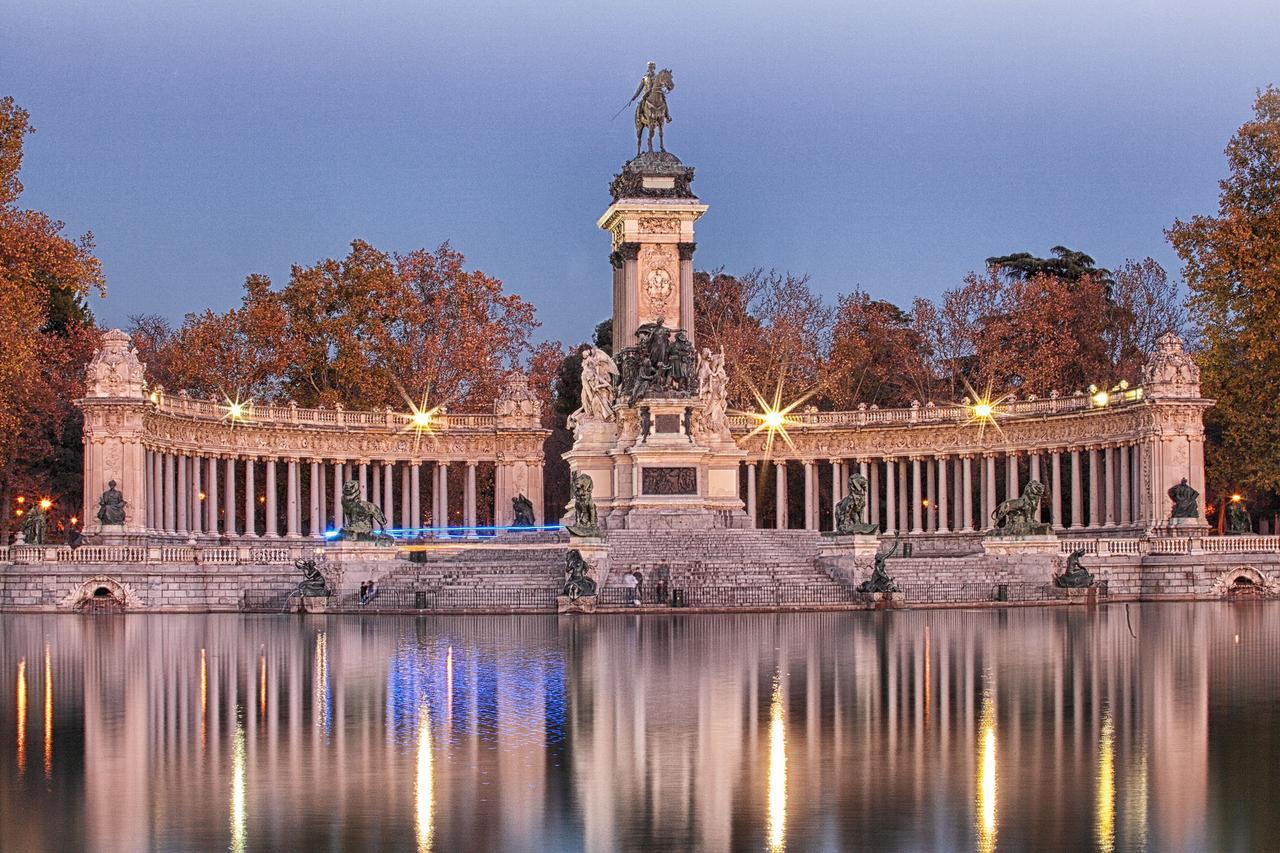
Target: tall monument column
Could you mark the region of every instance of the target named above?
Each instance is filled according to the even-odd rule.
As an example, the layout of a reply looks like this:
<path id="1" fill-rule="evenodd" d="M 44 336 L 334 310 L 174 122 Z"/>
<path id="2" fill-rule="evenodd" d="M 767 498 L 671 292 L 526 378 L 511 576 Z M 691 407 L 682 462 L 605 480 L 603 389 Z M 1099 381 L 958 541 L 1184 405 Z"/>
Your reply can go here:
<path id="1" fill-rule="evenodd" d="M 116 328 L 104 334 L 100 348 L 86 369 L 86 395 L 76 403 L 84 413 L 83 531 L 87 534 L 102 534 L 105 541 L 113 536 L 140 535 L 145 532 L 147 499 L 155 488 L 146 478 L 145 450 L 142 444 L 145 417 L 149 405 L 145 392 L 144 368 L 126 333 Z"/>

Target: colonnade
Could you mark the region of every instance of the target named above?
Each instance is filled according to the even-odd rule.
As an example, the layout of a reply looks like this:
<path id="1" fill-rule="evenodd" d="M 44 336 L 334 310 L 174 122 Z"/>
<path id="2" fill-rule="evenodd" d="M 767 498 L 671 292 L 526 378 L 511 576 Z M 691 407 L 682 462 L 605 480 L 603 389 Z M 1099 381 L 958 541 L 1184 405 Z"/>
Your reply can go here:
<path id="1" fill-rule="evenodd" d="M 370 501 L 383 511 L 391 528 L 408 529 L 449 527 L 473 532 L 479 525 L 479 462 L 346 460 L 330 460 L 174 453 L 147 448 L 144 452 L 145 480 L 145 527 L 149 532 L 185 536 L 227 536 L 281 538 L 319 538 L 343 525 L 342 495 L 346 482 L 358 482 L 362 499 Z M 450 471 L 462 467 L 460 495 L 451 501 L 449 491 Z"/>
<path id="2" fill-rule="evenodd" d="M 868 480 L 868 497 L 863 519 L 887 533 L 917 534 L 979 531 L 991 529 L 993 513 L 1001 501 L 1018 497 L 1028 480 L 1039 480 L 1048 490 L 1041 504 L 1041 517 L 1056 529 L 1101 530 L 1150 526 L 1157 512 L 1141 482 L 1141 441 L 1121 441 L 1040 450 L 826 459 L 826 467 L 815 459 L 754 459 L 747 462 L 744 501 L 754 526 L 763 526 L 758 498 L 766 475 L 773 484 L 773 528 L 833 529 L 835 505 L 846 495 L 848 476 L 856 470 Z M 790 470 L 801 467 L 803 488 L 802 518 L 790 518 Z M 824 518 L 820 508 L 820 476 L 830 477 L 830 518 Z"/>

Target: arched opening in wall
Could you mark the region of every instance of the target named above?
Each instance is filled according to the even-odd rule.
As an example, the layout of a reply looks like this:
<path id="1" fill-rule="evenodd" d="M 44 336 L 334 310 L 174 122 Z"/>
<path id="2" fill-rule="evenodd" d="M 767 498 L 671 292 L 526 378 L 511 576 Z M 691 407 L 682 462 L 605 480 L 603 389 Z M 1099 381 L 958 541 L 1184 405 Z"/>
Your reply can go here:
<path id="1" fill-rule="evenodd" d="M 1247 575 L 1241 575 L 1235 578 L 1227 590 L 1227 596 L 1233 599 L 1259 597 L 1263 595 L 1263 588 Z"/>
<path id="2" fill-rule="evenodd" d="M 110 581 L 97 580 L 86 583 L 81 589 L 79 599 L 75 606 L 76 611 L 92 615 L 122 613 L 126 610 L 126 603 L 124 591 L 116 584 Z"/>
<path id="3" fill-rule="evenodd" d="M 1235 600 L 1265 597 L 1272 592 L 1263 575 L 1256 568 L 1246 566 L 1236 568 L 1223 573 L 1217 583 L 1218 588 L 1224 598 Z"/>

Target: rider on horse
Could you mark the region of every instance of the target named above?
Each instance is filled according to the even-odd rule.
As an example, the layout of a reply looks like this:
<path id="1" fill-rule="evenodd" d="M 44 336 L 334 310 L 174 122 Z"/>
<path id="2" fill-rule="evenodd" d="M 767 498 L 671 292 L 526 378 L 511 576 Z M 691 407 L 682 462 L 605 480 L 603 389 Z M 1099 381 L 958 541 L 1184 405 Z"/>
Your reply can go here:
<path id="1" fill-rule="evenodd" d="M 630 101 L 634 103 L 638 97 L 644 96 L 637 108 L 637 119 L 641 119 L 641 112 L 644 107 L 644 102 L 649 99 L 649 95 L 657 88 L 658 94 L 662 102 L 664 112 L 663 119 L 667 122 L 672 121 L 664 94 L 658 84 L 658 75 L 655 62 L 651 61 L 647 65 L 647 69 Z"/>

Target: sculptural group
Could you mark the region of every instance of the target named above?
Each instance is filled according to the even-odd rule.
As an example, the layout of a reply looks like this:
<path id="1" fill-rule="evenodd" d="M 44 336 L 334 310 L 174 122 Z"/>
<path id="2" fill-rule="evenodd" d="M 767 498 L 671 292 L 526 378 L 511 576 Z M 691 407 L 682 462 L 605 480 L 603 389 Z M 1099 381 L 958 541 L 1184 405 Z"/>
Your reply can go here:
<path id="1" fill-rule="evenodd" d="M 698 376 L 697 355 L 687 333 L 682 329 L 674 330 L 666 326 L 662 317 L 653 322 L 641 325 L 636 331 L 637 345 L 623 350 L 619 355 L 620 383 L 630 406 L 649 396 L 690 396 L 698 392 Z"/>
<path id="2" fill-rule="evenodd" d="M 595 596 L 597 592 L 597 585 L 595 580 L 588 576 L 589 566 L 578 549 L 570 549 L 566 557 L 566 576 L 562 594 L 574 602 L 583 597 Z"/>
<path id="3" fill-rule="evenodd" d="M 374 530 L 385 531 L 387 524 L 386 516 L 381 509 L 371 502 L 361 498 L 359 483 L 353 479 L 344 484 L 342 492 L 342 505 L 344 521 L 339 538 L 347 540 L 366 540 L 375 539 Z"/>
<path id="4" fill-rule="evenodd" d="M 1080 564 L 1081 557 L 1087 552 L 1082 548 L 1071 551 L 1067 559 L 1066 567 L 1063 573 L 1055 576 L 1054 581 L 1055 585 L 1061 588 L 1088 588 L 1094 584 L 1094 576 Z"/>
<path id="5" fill-rule="evenodd" d="M 869 579 L 857 587 L 857 592 L 864 594 L 883 594 L 900 592 L 892 577 L 887 574 L 887 560 L 897 552 L 900 542 L 896 537 L 891 551 L 875 554 L 872 574 Z"/>
<path id="6" fill-rule="evenodd" d="M 1052 526 L 1040 522 L 1040 506 L 1046 492 L 1044 485 L 1037 480 L 1030 480 L 1025 486 L 1020 496 L 1000 502 L 991 516 L 995 530 L 994 534 L 1000 536 L 1019 536 L 1052 534 Z"/>

